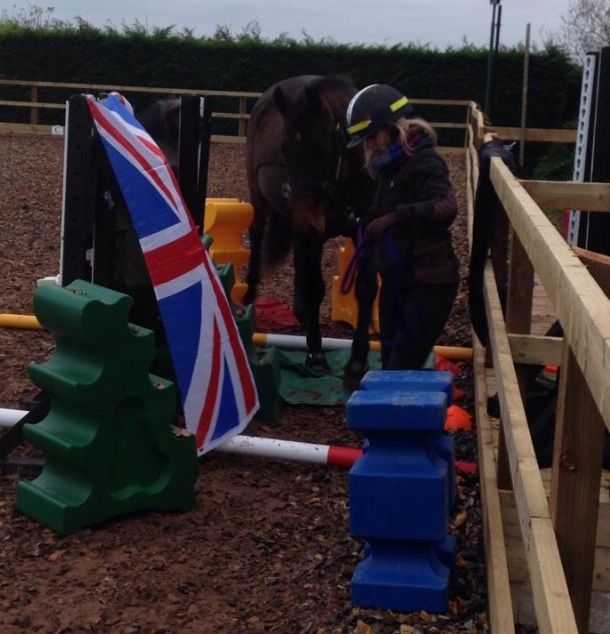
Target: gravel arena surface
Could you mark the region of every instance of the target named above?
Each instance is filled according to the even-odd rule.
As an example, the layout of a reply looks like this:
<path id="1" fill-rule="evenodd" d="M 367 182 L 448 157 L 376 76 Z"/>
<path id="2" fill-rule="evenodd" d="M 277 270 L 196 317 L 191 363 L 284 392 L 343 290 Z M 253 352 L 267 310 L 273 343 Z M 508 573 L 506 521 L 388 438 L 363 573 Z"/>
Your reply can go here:
<path id="1" fill-rule="evenodd" d="M 346 471 L 342 469 L 213 453 L 200 460 L 196 508 L 186 513 L 150 512 L 118 518 L 70 536 L 60 536 L 14 510 L 16 483 L 36 476 L 32 469 L 0 473 L 0 633 L 34 632 L 200 633 L 209 634 L 268 632 L 287 634 L 399 634 L 488 631 L 478 475 L 457 475 L 457 501 L 451 515 L 450 532 L 456 536 L 458 548 L 451 584 L 449 609 L 445 614 L 409 613 L 359 609 L 350 603 L 350 579 L 363 551 L 363 543 L 349 536 Z M 0 258 L 1 312 L 31 314 L 36 279 L 58 273 L 63 159 L 63 138 L 0 135 Z M 28 362 L 45 362 L 53 352 L 55 342 L 46 332 L 0 328 L 0 407 L 22 409 L 37 391 L 25 373 Z M 279 422 L 272 426 L 253 421 L 247 434 L 329 444 L 360 446 L 363 438 L 346 428 L 344 408 L 284 406 Z M 440 345 L 471 346 L 466 293 L 468 272 L 463 157 L 451 154 L 448 159 L 461 213 L 454 225 L 454 243 L 462 265 L 462 287 Z M 212 144 L 208 196 L 247 198 L 243 145 Z M 291 267 L 290 262 L 265 276 L 259 292 L 291 305 Z M 351 337 L 350 326 L 330 322 L 330 285 L 321 311 L 324 336 Z M 462 405 L 472 414 L 473 390 L 470 363 L 460 363 L 455 385 L 466 392 Z M 476 461 L 475 431 L 456 433 L 456 459 Z M 327 242 L 322 269 L 329 284 L 336 267 L 337 241 Z M 15 454 L 37 456 L 36 450 L 24 444 Z"/>

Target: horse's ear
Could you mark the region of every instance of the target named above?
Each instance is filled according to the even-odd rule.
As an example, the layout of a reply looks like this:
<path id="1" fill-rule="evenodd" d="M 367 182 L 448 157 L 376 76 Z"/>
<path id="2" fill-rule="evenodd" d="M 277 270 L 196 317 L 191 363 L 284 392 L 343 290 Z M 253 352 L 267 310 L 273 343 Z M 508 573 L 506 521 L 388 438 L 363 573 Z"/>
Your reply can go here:
<path id="1" fill-rule="evenodd" d="M 286 116 L 290 110 L 290 106 L 289 101 L 281 87 L 277 86 L 273 93 L 273 100 L 277 108 L 282 115 Z"/>

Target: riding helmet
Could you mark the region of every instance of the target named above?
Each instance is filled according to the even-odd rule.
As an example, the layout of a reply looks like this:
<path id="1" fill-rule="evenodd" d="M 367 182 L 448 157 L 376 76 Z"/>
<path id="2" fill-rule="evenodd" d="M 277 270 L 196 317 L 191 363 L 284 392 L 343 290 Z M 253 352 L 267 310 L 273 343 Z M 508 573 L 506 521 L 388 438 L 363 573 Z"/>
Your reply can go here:
<path id="1" fill-rule="evenodd" d="M 372 84 L 362 89 L 353 97 L 348 105 L 346 116 L 346 129 L 348 137 L 348 148 L 356 146 L 380 128 L 393 122 L 400 118 L 411 114 L 412 108 L 407 97 L 391 86 L 384 84 Z"/>

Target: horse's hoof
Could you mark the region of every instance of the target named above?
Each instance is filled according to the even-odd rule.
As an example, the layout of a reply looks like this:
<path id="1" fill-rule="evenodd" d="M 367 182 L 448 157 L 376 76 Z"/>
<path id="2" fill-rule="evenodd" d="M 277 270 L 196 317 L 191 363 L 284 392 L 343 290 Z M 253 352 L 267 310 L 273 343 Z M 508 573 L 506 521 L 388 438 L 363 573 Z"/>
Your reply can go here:
<path id="1" fill-rule="evenodd" d="M 305 365 L 309 368 L 320 374 L 330 374 L 331 370 L 325 356 L 321 351 L 316 353 L 308 353 L 305 360 Z"/>
<path id="2" fill-rule="evenodd" d="M 357 363 L 353 363 L 347 365 L 344 371 L 343 380 L 343 385 L 345 389 L 351 392 L 359 389 L 361 381 L 368 370 L 368 364 Z"/>

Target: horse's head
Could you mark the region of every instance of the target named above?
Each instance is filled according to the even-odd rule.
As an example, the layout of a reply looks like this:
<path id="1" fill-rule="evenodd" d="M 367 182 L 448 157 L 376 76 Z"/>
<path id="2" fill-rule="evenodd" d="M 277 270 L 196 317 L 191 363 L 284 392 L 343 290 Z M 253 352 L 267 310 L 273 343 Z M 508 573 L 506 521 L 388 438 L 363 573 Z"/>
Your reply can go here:
<path id="1" fill-rule="evenodd" d="M 284 92 L 280 86 L 276 88 L 273 95 L 275 105 L 284 118 L 282 145 L 282 153 L 286 163 L 288 183 L 288 195 L 292 201 L 305 198 L 315 201 L 324 201 L 329 183 L 336 180 L 344 148 L 343 133 L 332 101 L 329 97 L 329 92 L 322 79 L 305 86 L 297 95 L 291 96 Z"/>
<path id="2" fill-rule="evenodd" d="M 156 101 L 136 113 L 139 121 L 154 139 L 164 153 L 172 169 L 177 173 L 178 161 L 179 128 L 180 114 L 180 99 L 174 98 L 165 98 Z"/>
<path id="3" fill-rule="evenodd" d="M 313 225 L 320 234 L 324 234 L 326 215 L 330 203 L 336 206 L 337 202 L 333 197 L 337 182 L 341 175 L 345 147 L 342 119 L 351 88 L 346 82 L 334 84 L 326 78 L 320 78 L 306 85 L 297 94 L 288 94 L 278 86 L 273 93 L 273 99 L 276 107 L 284 119 L 282 143 L 282 154 L 286 163 L 287 180 L 284 193 L 290 202 L 295 228 Z"/>

